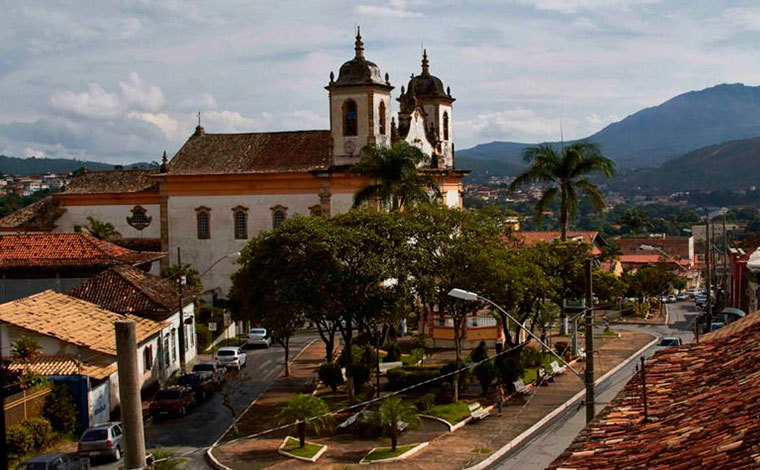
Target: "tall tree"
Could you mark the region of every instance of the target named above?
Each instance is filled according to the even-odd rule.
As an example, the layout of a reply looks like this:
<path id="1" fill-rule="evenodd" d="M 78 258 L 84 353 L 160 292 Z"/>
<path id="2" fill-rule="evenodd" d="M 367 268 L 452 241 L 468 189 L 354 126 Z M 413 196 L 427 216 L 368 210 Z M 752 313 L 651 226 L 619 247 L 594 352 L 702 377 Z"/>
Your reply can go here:
<path id="1" fill-rule="evenodd" d="M 631 208 L 626 210 L 624 214 L 622 214 L 618 222 L 629 229 L 630 233 L 634 236 L 649 228 L 651 226 L 648 217 L 647 213 L 637 208 Z"/>
<path id="2" fill-rule="evenodd" d="M 606 206 L 600 190 L 588 177 L 600 173 L 610 178 L 614 173 L 616 167 L 613 161 L 602 155 L 601 151 L 595 143 L 580 141 L 563 148 L 562 154 L 558 154 L 552 146 L 548 144 L 526 148 L 522 159 L 531 166 L 510 184 L 511 192 L 526 186 L 539 184 L 545 187 L 542 196 L 536 204 L 537 220 L 540 226 L 543 220 L 543 213 L 559 195 L 560 201 L 560 218 L 561 240 L 566 242 L 570 218 L 574 216 L 579 200 L 579 193 L 584 193 L 591 198 L 592 203 L 599 211 Z"/>
<path id="3" fill-rule="evenodd" d="M 300 447 L 304 448 L 307 426 L 311 428 L 317 433 L 330 428 L 332 424 L 332 417 L 328 414 L 330 410 L 326 403 L 318 397 L 312 395 L 302 394 L 297 394 L 286 401 L 281 408 L 277 418 L 279 424 L 284 425 L 292 423 L 296 424 Z"/>
<path id="4" fill-rule="evenodd" d="M 400 422 L 405 422 L 412 426 L 417 426 L 420 422 L 420 418 L 416 408 L 409 403 L 405 402 L 399 397 L 391 397 L 384 400 L 381 404 L 378 411 L 378 416 L 381 426 L 389 428 L 391 440 L 392 451 L 396 450 L 398 442 L 399 431 L 398 427 Z"/>
<path id="5" fill-rule="evenodd" d="M 423 204 L 441 198 L 440 190 L 434 178 L 419 169 L 430 160 L 421 150 L 405 142 L 401 141 L 390 147 L 382 146 L 366 146 L 362 151 L 360 161 L 352 168 L 352 172 L 368 177 L 370 181 L 369 185 L 357 192 L 354 198 L 354 208 L 366 202 L 372 204 L 379 202 L 381 208 L 394 211 Z"/>
<path id="6" fill-rule="evenodd" d="M 121 233 L 117 231 L 111 222 L 103 222 L 91 216 L 87 216 L 86 220 L 88 223 L 84 225 L 75 225 L 74 230 L 79 233 L 84 233 L 104 241 L 110 241 L 121 238 Z"/>

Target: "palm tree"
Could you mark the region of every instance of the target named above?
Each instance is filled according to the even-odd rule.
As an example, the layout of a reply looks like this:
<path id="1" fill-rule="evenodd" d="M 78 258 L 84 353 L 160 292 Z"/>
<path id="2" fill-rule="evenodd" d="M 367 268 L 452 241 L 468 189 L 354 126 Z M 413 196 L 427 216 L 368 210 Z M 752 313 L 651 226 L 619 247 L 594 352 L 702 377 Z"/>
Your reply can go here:
<path id="1" fill-rule="evenodd" d="M 643 211 L 634 207 L 633 209 L 627 209 L 624 214 L 622 214 L 618 222 L 627 227 L 633 236 L 636 236 L 643 229 L 648 229 L 651 225 L 648 219 L 648 215 Z"/>
<path id="2" fill-rule="evenodd" d="M 542 225 L 543 213 L 559 194 L 560 198 L 560 215 L 561 241 L 566 241 L 570 216 L 574 215 L 577 207 L 579 191 L 589 196 L 594 206 L 600 210 L 606 206 L 599 188 L 587 177 L 596 173 L 601 173 L 608 177 L 614 175 L 615 165 L 613 161 L 604 156 L 596 143 L 585 141 L 573 143 L 564 149 L 559 155 L 552 146 L 548 144 L 526 148 L 522 160 L 531 165 L 529 169 L 517 177 L 510 185 L 510 191 L 538 183 L 547 186 L 536 206 L 538 224 Z"/>
<path id="3" fill-rule="evenodd" d="M 317 433 L 330 428 L 332 424 L 332 416 L 328 414 L 330 410 L 325 402 L 316 396 L 304 394 L 297 394 L 286 401 L 278 414 L 278 424 L 283 425 L 296 422 L 300 446 L 302 449 L 305 445 L 306 430 L 307 425 Z"/>
<path id="4" fill-rule="evenodd" d="M 11 350 L 12 355 L 25 361 L 26 362 L 31 361 L 42 355 L 42 348 L 38 341 L 33 336 L 23 335 L 16 340 L 12 345 Z"/>
<path id="5" fill-rule="evenodd" d="M 115 239 L 121 238 L 121 235 L 110 222 L 103 222 L 89 215 L 86 219 L 88 221 L 88 225 L 75 225 L 74 230 L 79 233 L 84 233 L 104 241 L 111 241 Z"/>
<path id="6" fill-rule="evenodd" d="M 396 451 L 399 433 L 398 424 L 401 422 L 405 422 L 414 427 L 420 423 L 420 418 L 416 408 L 409 403 L 405 402 L 399 397 L 392 397 L 385 400 L 381 405 L 379 409 L 379 421 L 381 426 L 389 426 L 392 447 L 392 451 Z"/>
<path id="7" fill-rule="evenodd" d="M 379 146 L 367 146 L 362 150 L 361 159 L 350 171 L 370 178 L 370 184 L 355 195 L 354 200 L 354 208 L 365 202 L 373 203 L 377 200 L 382 207 L 395 211 L 429 202 L 433 199 L 437 200 L 441 198 L 440 190 L 434 178 L 430 175 L 420 171 L 419 167 L 430 159 L 419 149 L 402 140 L 391 147 Z"/>

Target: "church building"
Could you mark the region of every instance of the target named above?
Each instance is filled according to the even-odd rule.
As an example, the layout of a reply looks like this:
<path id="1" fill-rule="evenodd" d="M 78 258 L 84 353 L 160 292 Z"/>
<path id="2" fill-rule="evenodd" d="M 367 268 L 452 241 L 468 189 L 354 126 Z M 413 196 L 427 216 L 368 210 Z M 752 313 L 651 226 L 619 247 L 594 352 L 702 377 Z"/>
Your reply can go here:
<path id="1" fill-rule="evenodd" d="M 451 207 L 462 207 L 462 179 L 468 172 L 456 169 L 453 136 L 453 96 L 440 79 L 431 74 L 427 53 L 423 53 L 421 72 L 412 76 L 406 87 L 401 86 L 397 119 L 391 114 L 391 94 L 394 88 L 379 66 L 366 59 L 361 34 L 356 35 L 354 58 L 341 65 L 337 78 L 332 72 L 326 88 L 328 93 L 330 129 L 320 130 L 219 134 L 206 132 L 200 122 L 193 133 L 170 161 L 165 154 L 160 169 L 102 172 L 85 172 L 74 179 L 63 191 L 1 219 L 0 232 L 72 232 L 75 225 L 86 224 L 87 215 L 112 224 L 122 235 L 121 244 L 169 253 L 166 262 L 177 263 L 177 248 L 181 248 L 182 262 L 190 264 L 201 273 L 204 286 L 222 297 L 228 293 L 236 255 L 252 237 L 261 231 L 275 228 L 292 216 L 329 216 L 346 212 L 353 206 L 354 195 L 368 183 L 367 178 L 346 171 L 359 160 L 363 148 L 368 145 L 385 146 L 404 140 L 430 156 L 430 165 L 423 170 L 436 177 L 445 204 Z"/>

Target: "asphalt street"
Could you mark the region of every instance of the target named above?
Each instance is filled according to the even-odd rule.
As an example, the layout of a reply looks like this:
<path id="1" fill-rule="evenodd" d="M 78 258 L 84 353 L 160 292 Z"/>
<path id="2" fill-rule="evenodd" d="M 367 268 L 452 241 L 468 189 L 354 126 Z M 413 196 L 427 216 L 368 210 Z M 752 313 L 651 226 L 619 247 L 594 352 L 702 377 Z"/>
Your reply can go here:
<path id="1" fill-rule="evenodd" d="M 159 419 L 148 419 L 145 423 L 146 448 L 151 449 L 159 446 L 164 447 L 178 455 L 183 455 L 186 460 L 185 469 L 190 470 L 202 469 L 206 470 L 210 468 L 204 458 L 205 448 L 211 445 L 225 432 L 232 422 L 232 414 L 222 403 L 223 399 L 221 393 L 216 393 L 197 405 L 183 417 L 170 417 Z M 240 415 L 252 401 L 265 391 L 283 370 L 284 353 L 282 347 L 274 343 L 270 348 L 248 349 L 246 366 L 239 372 L 244 380 L 240 386 L 235 386 L 233 394 L 233 406 Z M 291 360 L 302 348 L 317 336 L 310 334 L 301 334 L 291 339 Z M 117 470 L 123 461 L 103 463 L 94 462 L 92 467 L 101 470 Z M 233 370 L 228 374 L 236 374 Z"/>
<path id="2" fill-rule="evenodd" d="M 501 470 L 543 470 L 568 447 L 572 441 L 585 426 L 585 408 L 580 406 L 570 409 L 561 415 L 549 426 L 535 436 L 516 452 L 509 455 L 494 468 Z M 660 336 L 679 336 L 685 344 L 693 340 L 692 325 L 697 313 L 693 301 L 685 301 L 668 305 L 668 324 L 651 326 L 614 326 L 619 330 L 633 330 L 644 331 Z M 606 406 L 635 374 L 635 367 L 638 361 L 632 361 L 596 388 L 597 413 Z M 656 346 L 652 346 L 643 355 L 648 358 L 652 356 L 656 350 Z"/>

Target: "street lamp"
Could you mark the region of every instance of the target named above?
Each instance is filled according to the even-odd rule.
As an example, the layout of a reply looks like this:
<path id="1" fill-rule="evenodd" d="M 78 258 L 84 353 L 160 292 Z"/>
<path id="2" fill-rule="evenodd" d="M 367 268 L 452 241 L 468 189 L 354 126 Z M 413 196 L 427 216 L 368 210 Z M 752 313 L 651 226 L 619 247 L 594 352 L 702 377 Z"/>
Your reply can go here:
<path id="1" fill-rule="evenodd" d="M 198 275 L 199 278 L 206 274 L 207 273 L 217 264 L 223 260 L 227 258 L 233 257 L 237 257 L 241 255 L 241 252 L 237 251 L 239 252 L 235 252 L 224 255 L 218 259 L 208 267 L 208 268 Z"/>
<path id="2" fill-rule="evenodd" d="M 688 272 L 691 271 L 682 265 L 675 259 L 663 250 L 657 247 L 650 245 L 645 244 L 641 244 L 639 247 L 640 250 L 645 251 L 655 251 L 659 253 L 680 268 Z"/>

